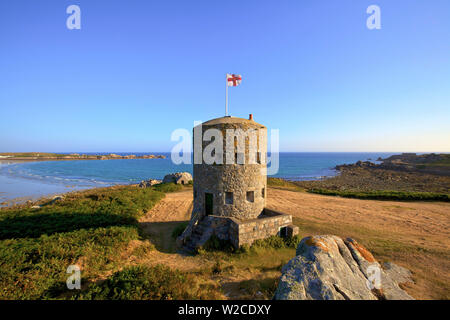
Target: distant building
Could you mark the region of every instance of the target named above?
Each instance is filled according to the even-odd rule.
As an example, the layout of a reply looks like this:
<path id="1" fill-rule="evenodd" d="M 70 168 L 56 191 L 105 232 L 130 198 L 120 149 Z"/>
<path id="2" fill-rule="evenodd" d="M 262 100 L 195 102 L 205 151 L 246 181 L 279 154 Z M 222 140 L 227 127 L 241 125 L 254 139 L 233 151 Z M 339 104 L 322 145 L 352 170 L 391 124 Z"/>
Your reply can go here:
<path id="1" fill-rule="evenodd" d="M 218 118 L 203 123 L 194 129 L 194 152 L 200 148 L 195 138 L 196 130 L 201 130 L 202 138 L 209 129 L 221 132 L 223 140 L 222 162 L 218 161 L 208 164 L 202 156 L 200 163 L 194 163 L 193 171 L 194 199 L 193 211 L 189 225 L 183 233 L 177 240 L 179 245 L 183 245 L 189 249 L 195 249 L 204 244 L 212 235 L 216 235 L 219 239 L 230 241 L 236 248 L 246 243 L 250 245 L 253 241 L 275 235 L 286 237 L 298 234 L 298 227 L 292 226 L 292 216 L 266 209 L 267 183 L 267 131 L 266 127 L 254 121 L 252 115 L 248 119 L 229 117 Z M 201 150 L 205 149 L 211 142 L 201 138 Z M 253 140 L 247 132 L 254 132 Z M 235 133 L 230 137 L 229 132 Z"/>

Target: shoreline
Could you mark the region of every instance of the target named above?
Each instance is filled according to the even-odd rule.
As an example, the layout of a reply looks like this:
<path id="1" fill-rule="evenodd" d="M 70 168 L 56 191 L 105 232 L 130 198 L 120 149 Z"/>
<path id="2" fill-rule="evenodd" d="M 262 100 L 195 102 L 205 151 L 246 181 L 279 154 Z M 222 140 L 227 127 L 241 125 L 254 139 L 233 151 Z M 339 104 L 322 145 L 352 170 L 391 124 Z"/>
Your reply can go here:
<path id="1" fill-rule="evenodd" d="M 27 162 L 32 161 L 30 162 L 37 161 L 63 161 L 86 160 L 109 160 L 132 159 L 166 159 L 166 156 L 162 155 L 152 155 L 154 154 L 138 156 L 134 155 L 130 155 L 122 156 L 114 154 L 110 154 L 108 155 L 84 155 L 80 156 L 64 155 L 52 157 L 27 156 L 25 157 L 4 156 L 0 156 L 0 161 L 12 161 Z"/>
<path id="2" fill-rule="evenodd" d="M 407 154 L 405 155 L 396 155 L 386 159 L 380 164 L 376 164 L 366 161 L 358 161 L 352 164 L 342 164 L 330 169 L 331 175 L 310 177 L 294 180 L 290 178 L 268 177 L 288 182 L 306 191 L 332 195 L 333 194 L 361 192 L 366 193 L 382 191 L 397 192 L 430 192 L 440 194 L 450 194 L 450 178 L 447 167 L 443 166 L 443 174 L 439 175 L 422 171 L 424 163 L 420 162 L 417 171 L 411 166 L 412 162 L 431 156 L 436 158 L 437 154 L 414 156 Z M 41 180 L 36 178 L 28 177 L 0 171 L 0 207 L 8 207 L 31 201 L 35 201 L 43 197 L 49 197 L 75 191 L 122 185 L 134 185 L 135 181 L 112 182 L 94 181 L 78 182 L 68 181 L 66 185 L 55 180 Z M 39 159 L 25 159 L 0 158 L 0 167 L 21 163 L 48 161 L 76 160 L 78 159 L 53 159 L 49 160 Z M 412 159 L 409 164 L 405 159 Z M 172 173 L 169 169 L 165 174 Z"/>

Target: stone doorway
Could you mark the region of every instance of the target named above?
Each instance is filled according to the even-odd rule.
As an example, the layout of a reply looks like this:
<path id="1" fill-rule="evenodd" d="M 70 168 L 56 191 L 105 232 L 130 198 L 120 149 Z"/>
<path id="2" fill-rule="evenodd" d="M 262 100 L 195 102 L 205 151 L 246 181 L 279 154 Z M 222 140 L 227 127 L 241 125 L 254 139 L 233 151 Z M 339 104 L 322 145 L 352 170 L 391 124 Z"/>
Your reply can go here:
<path id="1" fill-rule="evenodd" d="M 213 213 L 213 194 L 211 193 L 205 193 L 205 215 L 212 215 Z"/>

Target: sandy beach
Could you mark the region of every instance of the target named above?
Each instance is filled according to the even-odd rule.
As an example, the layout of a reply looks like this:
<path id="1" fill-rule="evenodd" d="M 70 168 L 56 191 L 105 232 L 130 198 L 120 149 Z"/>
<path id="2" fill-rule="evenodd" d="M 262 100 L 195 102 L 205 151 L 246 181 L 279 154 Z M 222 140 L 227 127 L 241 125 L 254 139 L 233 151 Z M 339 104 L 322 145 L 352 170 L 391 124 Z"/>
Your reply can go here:
<path id="1" fill-rule="evenodd" d="M 44 196 L 50 196 L 77 190 L 81 190 L 89 187 L 78 187 L 67 185 L 46 183 L 42 181 L 31 179 L 22 178 L 17 176 L 11 176 L 3 174 L 0 174 L 0 207 L 4 207 L 13 205 L 23 203 L 29 200 L 36 200 Z M 17 163 L 30 162 L 29 160 L 10 160 L 0 159 L 0 169 L 11 164 Z"/>

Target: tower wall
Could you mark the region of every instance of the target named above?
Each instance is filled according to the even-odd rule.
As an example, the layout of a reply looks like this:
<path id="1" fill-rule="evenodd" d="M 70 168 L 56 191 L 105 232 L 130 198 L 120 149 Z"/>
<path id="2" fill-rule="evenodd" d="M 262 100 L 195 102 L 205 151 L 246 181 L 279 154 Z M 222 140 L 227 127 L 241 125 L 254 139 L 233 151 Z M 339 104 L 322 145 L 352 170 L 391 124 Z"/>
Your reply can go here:
<path id="1" fill-rule="evenodd" d="M 256 219 L 264 210 L 266 200 L 267 184 L 266 172 L 267 132 L 265 127 L 251 120 L 228 117 L 223 118 L 215 119 L 202 124 L 202 138 L 205 131 L 211 128 L 217 129 L 222 132 L 223 138 L 223 158 L 224 164 L 207 164 L 203 162 L 200 164 L 194 164 L 194 212 L 207 216 L 206 193 L 212 194 L 212 209 L 209 213 L 217 216 L 232 217 L 241 220 Z M 245 133 L 249 129 L 255 129 L 257 138 L 261 133 L 263 140 L 257 139 L 256 151 L 259 152 L 259 156 L 255 156 L 257 162 L 250 165 L 249 146 L 249 139 L 245 139 L 244 164 L 225 164 L 226 145 L 227 141 L 226 134 L 226 129 L 242 129 L 241 133 Z M 209 141 L 202 141 L 203 149 L 212 142 Z M 196 146 L 196 142 L 194 137 L 194 151 Z M 230 201 L 230 192 L 231 194 L 232 204 Z M 236 143 L 235 144 L 236 151 L 238 151 Z M 237 140 L 242 137 L 237 137 Z"/>

